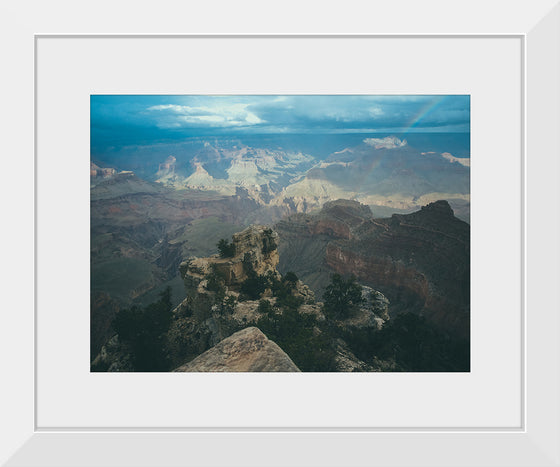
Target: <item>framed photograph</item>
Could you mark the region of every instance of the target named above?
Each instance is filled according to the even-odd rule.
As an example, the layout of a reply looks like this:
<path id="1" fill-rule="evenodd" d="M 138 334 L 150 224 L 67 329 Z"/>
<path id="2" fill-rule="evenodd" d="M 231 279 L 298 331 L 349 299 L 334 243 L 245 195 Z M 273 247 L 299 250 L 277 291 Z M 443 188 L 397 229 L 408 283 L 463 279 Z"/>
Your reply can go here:
<path id="1" fill-rule="evenodd" d="M 33 248 L 26 266 L 34 264 L 34 280 L 19 284 L 4 329 L 11 329 L 4 342 L 10 385 L 3 389 L 5 465 L 560 465 L 560 367 L 558 347 L 558 189 L 560 46 L 560 6 L 550 1 L 517 8 L 504 20 L 503 5 L 491 2 L 483 7 L 469 7 L 462 19 L 427 5 L 409 7 L 427 21 L 420 30 L 407 20 L 397 23 L 399 5 L 380 4 L 366 8 L 350 27 L 331 19 L 310 33 L 254 34 L 250 26 L 224 35 L 206 20 L 179 35 L 139 25 L 134 29 L 75 35 L 69 31 L 96 30 L 96 14 L 71 28 L 56 22 L 53 14 L 38 15 L 22 30 L 14 26 L 28 14 L 20 7 L 6 33 L 17 39 L 16 78 L 5 83 L 25 95 L 27 115 L 9 143 L 12 152 L 30 149 L 23 166 L 35 177 L 22 191 L 20 177 L 11 175 L 5 199 L 28 189 L 27 210 L 36 213 L 24 237 Z M 24 267 L 15 266 L 9 276 L 19 283 Z M 16 98 L 7 96 L 16 115 L 24 116 Z M 483 18 L 479 29 L 469 30 L 472 18 Z M 311 21 L 314 9 L 303 7 L 302 15 Z M 282 12 L 271 30 L 281 30 Z M 185 30 L 172 18 L 173 31 Z M 211 6 L 199 6 L 202 18 Z M 117 7 L 115 19 L 127 13 Z"/>
<path id="2" fill-rule="evenodd" d="M 90 359 L 93 372 L 423 372 L 470 372 L 470 95 L 168 95 L 91 95 L 90 229 L 91 261 Z"/>

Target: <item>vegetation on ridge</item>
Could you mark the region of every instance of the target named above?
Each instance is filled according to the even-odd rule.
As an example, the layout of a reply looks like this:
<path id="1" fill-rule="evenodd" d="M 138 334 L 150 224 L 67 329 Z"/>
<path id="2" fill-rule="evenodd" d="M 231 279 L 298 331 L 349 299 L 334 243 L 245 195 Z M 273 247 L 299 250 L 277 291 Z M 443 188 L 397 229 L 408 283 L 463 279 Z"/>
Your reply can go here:
<path id="1" fill-rule="evenodd" d="M 113 327 L 122 343 L 129 347 L 133 365 L 135 371 L 149 372 L 156 371 L 167 371 L 168 364 L 165 346 L 165 336 L 171 323 L 172 316 L 171 290 L 168 286 L 160 295 L 159 300 L 143 308 L 136 306 L 121 310 L 113 320 Z"/>
<path id="2" fill-rule="evenodd" d="M 228 240 L 224 239 L 220 239 L 218 243 L 217 242 L 217 247 L 219 251 L 220 257 L 225 258 L 227 258 L 235 256 L 235 244 L 233 243 L 229 243 Z"/>
<path id="3" fill-rule="evenodd" d="M 326 288 L 324 295 L 324 311 L 327 316 L 336 319 L 342 319 L 350 317 L 354 314 L 361 303 L 363 303 L 362 292 L 362 288 L 357 282 L 356 276 L 352 275 L 346 280 L 339 274 L 333 274 L 331 277 L 331 282 Z"/>

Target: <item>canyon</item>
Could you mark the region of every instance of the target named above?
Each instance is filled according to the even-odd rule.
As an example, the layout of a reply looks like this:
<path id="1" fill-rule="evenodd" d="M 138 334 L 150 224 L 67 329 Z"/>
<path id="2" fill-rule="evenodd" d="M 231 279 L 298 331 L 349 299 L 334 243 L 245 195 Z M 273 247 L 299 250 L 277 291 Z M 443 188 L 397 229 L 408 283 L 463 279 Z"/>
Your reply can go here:
<path id="1" fill-rule="evenodd" d="M 368 207 L 354 201 L 339 200 L 327 203 L 318 215 L 297 214 L 284 220 L 275 229 L 255 224 L 232 236 L 231 247 L 209 257 L 191 257 L 181 263 L 179 269 L 187 296 L 171 311 L 169 326 L 159 339 L 165 347 L 165 367 L 179 371 L 426 371 L 442 371 L 465 371 L 468 367 L 468 355 L 470 316 L 468 291 L 469 261 L 469 226 L 455 217 L 446 201 L 433 202 L 416 213 L 374 219 Z M 288 250 L 294 252 L 294 231 L 297 238 L 315 243 L 315 236 L 323 239 L 322 250 L 311 253 L 320 257 L 326 272 L 357 279 L 361 297 L 347 316 L 333 316 L 310 287 L 292 271 L 279 272 L 283 256 Z M 135 371 L 133 345 L 115 334 L 102 347 L 91 364 L 95 371 Z M 392 339 L 403 339 L 411 326 L 418 329 L 414 335 L 425 333 L 427 339 L 417 344 L 437 347 L 441 363 L 429 359 L 411 367 L 413 358 L 391 355 Z M 305 248 L 298 253 L 300 265 L 305 265 L 307 257 Z M 333 286 L 327 283 L 322 292 Z"/>
<path id="2" fill-rule="evenodd" d="M 276 226 L 280 239 L 280 271 L 293 270 L 319 294 L 328 281 L 330 274 L 336 272 L 344 275 L 355 274 L 360 281 L 383 292 L 392 301 L 391 311 L 394 315 L 404 311 L 411 311 L 423 315 L 445 332 L 467 339 L 470 332 L 470 228 L 467 223 L 456 218 L 447 201 L 438 201 L 427 205 L 417 212 L 404 215 L 394 214 L 389 218 L 373 218 L 367 207 L 355 201 L 341 200 L 326 203 L 320 213 L 313 215 L 295 215 L 282 220 Z"/>
<path id="3" fill-rule="evenodd" d="M 355 138 L 350 146 L 338 140 L 319 156 L 311 151 L 277 144 L 262 138 L 268 145 L 246 144 L 236 139 L 216 139 L 177 145 L 163 157 L 161 152 L 167 145 L 154 146 L 149 157 L 138 152 L 128 157 L 105 155 L 90 162 L 91 261 L 91 360 L 98 360 L 96 367 L 131 372 L 131 363 L 116 356 L 124 352 L 111 324 L 123 309 L 150 306 L 170 286 L 174 318 L 166 338 L 171 364 L 178 365 L 211 349 L 233 333 L 260 322 L 274 333 L 273 318 L 259 310 L 259 299 L 238 298 L 242 284 L 251 279 L 247 270 L 278 285 L 288 273 L 295 273 L 299 279 L 292 292 L 294 302 L 303 301 L 291 317 L 294 325 L 306 316 L 323 323 L 322 299 L 334 273 L 346 277 L 355 276 L 366 296 L 380 295 L 388 302 L 384 312 L 358 314 L 353 321 L 377 330 L 383 322 L 411 313 L 449 339 L 466 342 L 470 339 L 470 157 L 457 157 L 444 149 L 423 151 L 401 137 Z M 353 351 L 358 336 L 348 320 L 341 335 L 329 336 L 328 352 L 311 362 L 300 356 L 296 366 L 303 371 L 309 368 L 327 368 L 331 371 L 389 371 L 399 366 L 390 358 L 360 360 Z M 223 316 L 223 306 L 203 285 L 217 274 L 235 306 L 227 316 Z M 217 241 L 230 238 L 244 254 L 230 258 L 215 256 Z M 263 258 L 261 245 L 264 232 L 271 232 L 274 258 Z M 320 325 L 310 326 L 308 338 L 320 341 Z M 264 298 L 276 308 L 276 298 L 270 290 Z M 206 309 L 210 302 L 218 306 L 218 312 Z M 267 340 L 278 343 L 262 329 Z M 453 369 L 457 364 L 444 362 Z"/>

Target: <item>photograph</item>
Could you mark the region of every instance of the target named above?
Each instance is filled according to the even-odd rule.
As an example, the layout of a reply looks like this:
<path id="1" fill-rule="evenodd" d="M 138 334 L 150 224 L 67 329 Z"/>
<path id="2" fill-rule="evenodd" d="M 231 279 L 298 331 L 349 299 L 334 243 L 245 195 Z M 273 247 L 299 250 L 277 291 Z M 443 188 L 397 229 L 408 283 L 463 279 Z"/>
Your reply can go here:
<path id="1" fill-rule="evenodd" d="M 470 372 L 470 95 L 105 95 L 90 95 L 90 372 Z"/>

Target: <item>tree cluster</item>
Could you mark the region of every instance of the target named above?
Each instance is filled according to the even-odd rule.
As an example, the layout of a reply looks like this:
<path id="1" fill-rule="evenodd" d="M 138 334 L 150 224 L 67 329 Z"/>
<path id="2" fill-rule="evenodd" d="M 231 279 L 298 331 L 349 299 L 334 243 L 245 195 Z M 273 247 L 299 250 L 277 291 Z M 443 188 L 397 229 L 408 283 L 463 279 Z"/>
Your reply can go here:
<path id="1" fill-rule="evenodd" d="M 324 310 L 327 317 L 335 319 L 345 319 L 352 316 L 363 302 L 362 293 L 362 288 L 357 282 L 356 276 L 352 275 L 348 279 L 344 279 L 340 274 L 333 274 L 331 277 L 331 283 L 327 286 L 323 296 L 324 300 Z"/>
<path id="2" fill-rule="evenodd" d="M 336 371 L 335 353 L 331 344 L 331 338 L 326 329 L 322 329 L 314 315 L 300 312 L 299 307 L 302 302 L 296 301 L 279 305 L 278 300 L 274 308 L 268 300 L 260 300 L 259 309 L 263 314 L 255 325 L 264 332 L 267 337 L 279 345 L 302 371 L 319 372 Z"/>
<path id="3" fill-rule="evenodd" d="M 363 361 L 371 362 L 374 357 L 395 363 L 397 369 L 401 371 L 469 371 L 470 365 L 470 346 L 468 340 L 452 339 L 444 335 L 432 324 L 424 318 L 412 313 L 402 313 L 386 323 L 382 329 L 366 328 L 340 331 L 340 337 L 345 340 L 354 354 Z"/>
<path id="4" fill-rule="evenodd" d="M 232 242 L 231 244 L 228 240 L 224 239 L 220 239 L 218 243 L 217 244 L 217 249 L 218 247 L 220 257 L 225 258 L 227 258 L 234 257 L 236 252 L 235 249 L 235 244 Z"/>
<path id="5" fill-rule="evenodd" d="M 242 283 L 240 288 L 240 292 L 243 298 L 251 300 L 255 300 L 259 299 L 264 292 L 268 286 L 268 281 L 265 275 L 258 275 L 255 271 L 251 271 L 248 275 L 247 279 Z"/>
<path id="6" fill-rule="evenodd" d="M 277 244 L 274 239 L 273 235 L 273 231 L 269 228 L 264 230 L 263 235 L 263 242 L 262 253 L 266 255 L 267 254 L 277 249 Z"/>
<path id="7" fill-rule="evenodd" d="M 120 341 L 128 345 L 131 351 L 133 364 L 136 371 L 167 371 L 168 365 L 165 348 L 165 334 L 168 330 L 171 322 L 172 316 L 171 289 L 169 287 L 161 293 L 158 301 L 143 308 L 136 306 L 121 310 L 116 316 L 113 322 L 113 328 L 118 335 Z"/>

